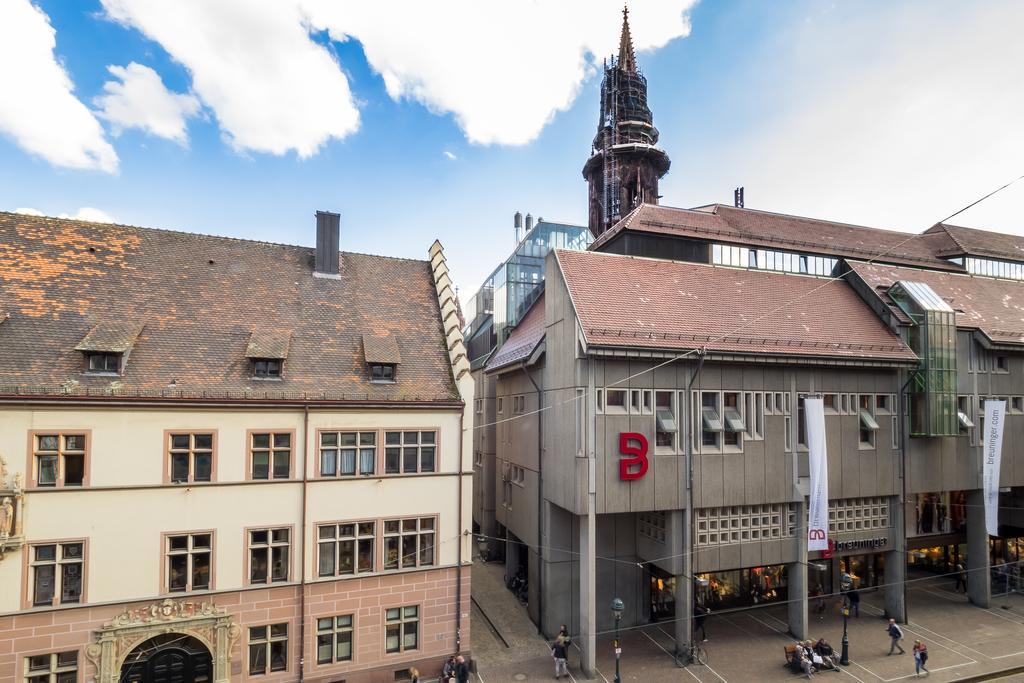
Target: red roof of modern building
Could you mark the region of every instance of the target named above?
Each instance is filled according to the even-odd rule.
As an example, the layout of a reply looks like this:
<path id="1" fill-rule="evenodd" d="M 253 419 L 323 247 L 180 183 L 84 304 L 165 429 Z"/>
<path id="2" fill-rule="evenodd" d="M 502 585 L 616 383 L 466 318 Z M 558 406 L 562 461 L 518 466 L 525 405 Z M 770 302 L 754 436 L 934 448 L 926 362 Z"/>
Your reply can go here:
<path id="1" fill-rule="evenodd" d="M 903 280 L 927 284 L 955 310 L 958 327 L 978 329 L 995 342 L 1024 344 L 1024 282 L 954 273 L 946 273 L 851 261 L 847 263 L 854 274 L 891 307 L 894 306 L 886 293 L 895 282 Z"/>
<path id="2" fill-rule="evenodd" d="M 880 229 L 816 219 L 715 204 L 695 209 L 683 209 L 643 203 L 592 243 L 590 250 L 597 250 L 626 230 L 705 240 L 769 249 L 872 260 L 961 272 L 963 267 L 938 257 L 937 251 L 950 248 L 952 241 L 946 234 L 927 234 L 923 236 L 901 231 Z"/>
<path id="3" fill-rule="evenodd" d="M 941 234 L 948 237 L 948 241 L 936 254 L 945 257 L 966 255 L 1020 262 L 1024 262 L 1024 237 L 1021 236 L 940 223 L 927 230 L 926 234 L 934 235 Z"/>
<path id="4" fill-rule="evenodd" d="M 526 360 L 532 355 L 544 337 L 545 331 L 545 296 L 542 292 L 538 298 L 513 330 L 505 342 L 499 347 L 488 361 L 485 368 L 487 372 L 495 371 Z"/>
<path id="5" fill-rule="evenodd" d="M 310 248 L 128 226 L 0 213 L 0 308 L 11 316 L 0 325 L 0 394 L 146 398 L 383 401 L 389 402 L 460 401 L 446 344 L 430 262 L 341 252 L 339 278 L 313 277 L 314 250 Z M 372 383 L 364 353 L 365 338 L 385 337 L 399 366 L 395 383 Z M 86 373 L 83 352 L 97 348 L 114 351 L 131 346 L 121 376 L 98 376 Z M 284 359 L 280 380 L 254 380 L 250 366 L 252 354 Z"/>
<path id="6" fill-rule="evenodd" d="M 588 345 L 620 348 L 680 351 L 694 349 L 744 354 L 899 361 L 916 361 L 916 356 L 845 282 L 796 275 L 600 253 L 556 250 L 555 255 L 566 283 Z"/>

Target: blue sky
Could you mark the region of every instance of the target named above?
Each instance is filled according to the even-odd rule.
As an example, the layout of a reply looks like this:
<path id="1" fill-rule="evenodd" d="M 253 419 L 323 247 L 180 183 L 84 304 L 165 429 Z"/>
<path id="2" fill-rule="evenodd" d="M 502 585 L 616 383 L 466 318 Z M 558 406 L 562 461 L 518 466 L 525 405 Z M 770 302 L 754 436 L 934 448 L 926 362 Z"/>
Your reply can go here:
<path id="1" fill-rule="evenodd" d="M 577 64 L 579 53 L 611 53 L 617 45 L 619 3 L 532 3 L 520 29 L 508 16 L 479 13 L 450 29 L 462 1 L 433 3 L 433 13 L 407 18 L 399 11 L 374 15 L 342 2 L 306 10 L 314 18 L 301 28 L 310 60 L 330 56 L 282 78 L 274 52 L 280 16 L 254 23 L 234 59 L 268 62 L 246 68 L 247 84 L 233 74 L 211 86 L 223 64 L 187 33 L 218 32 L 225 16 L 194 15 L 179 35 L 147 0 L 34 0 L 56 34 L 53 55 L 69 76 L 82 116 L 100 122 L 89 143 L 110 148 L 105 169 L 53 161 L 61 153 L 25 143 L 25 126 L 0 104 L 0 210 L 32 208 L 48 215 L 73 214 L 92 206 L 118 222 L 311 245 L 317 208 L 341 212 L 343 250 L 423 258 L 434 237 L 444 242 L 458 284 L 466 296 L 513 246 L 512 213 L 517 210 L 567 222 L 585 222 L 586 188 L 579 174 L 596 127 L 599 78 L 592 56 Z M 749 207 L 918 231 L 1024 170 L 1024 95 L 1019 74 L 1024 54 L 1010 27 L 1024 24 L 1020 3 L 704 2 L 654 0 L 630 3 L 640 62 L 649 79 L 651 108 L 674 167 L 662 183 L 663 203 L 684 207 L 731 199 L 733 186 L 743 184 Z M 103 117 L 98 99 L 117 78 L 107 69 L 135 63 L 154 70 L 171 100 L 191 107 L 178 140 Z M 959 223 L 1023 233 L 1024 192 L 1015 189 L 959 218 Z M 275 86 L 272 122 L 249 128 L 244 105 Z M 34 64 L 0 60 L 0 98 L 27 87 L 7 77 Z M 359 119 L 356 131 L 342 131 L 332 112 Z M 334 132 L 313 143 L 304 133 L 319 126 Z M 292 133 L 267 132 L 280 118 Z M 319 74 L 296 84 L 286 82 L 305 72 Z M 385 36 L 403 32 L 401 45 Z M 238 86 L 234 101 L 223 91 Z"/>

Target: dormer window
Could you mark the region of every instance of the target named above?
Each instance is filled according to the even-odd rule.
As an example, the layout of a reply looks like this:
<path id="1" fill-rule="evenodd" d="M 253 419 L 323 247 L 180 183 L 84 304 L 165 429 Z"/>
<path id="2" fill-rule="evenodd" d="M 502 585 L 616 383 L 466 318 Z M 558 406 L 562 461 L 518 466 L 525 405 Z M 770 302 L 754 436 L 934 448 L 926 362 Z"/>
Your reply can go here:
<path id="1" fill-rule="evenodd" d="M 395 364 L 371 364 L 371 381 L 376 382 L 394 382 L 395 374 Z"/>
<path id="2" fill-rule="evenodd" d="M 250 360 L 251 378 L 258 380 L 282 380 L 283 363 L 287 357 L 290 344 L 291 332 L 268 329 L 258 329 L 252 331 L 245 355 Z"/>
<path id="3" fill-rule="evenodd" d="M 282 367 L 282 363 L 280 359 L 252 359 L 253 369 L 253 377 L 257 379 L 280 379 Z"/>
<path id="4" fill-rule="evenodd" d="M 362 339 L 363 343 L 364 359 L 368 367 L 370 382 L 375 383 L 392 383 L 396 382 L 397 368 L 401 361 L 399 349 L 395 336 L 389 335 L 363 334 Z"/>
<path id="5" fill-rule="evenodd" d="M 87 362 L 87 372 L 91 374 L 120 374 L 122 354 L 117 353 L 93 352 L 86 354 Z"/>
<path id="6" fill-rule="evenodd" d="M 94 326 L 85 337 L 74 349 L 84 354 L 86 375 L 122 375 L 130 351 L 143 328 L 143 324 L 121 321 L 104 321 Z"/>

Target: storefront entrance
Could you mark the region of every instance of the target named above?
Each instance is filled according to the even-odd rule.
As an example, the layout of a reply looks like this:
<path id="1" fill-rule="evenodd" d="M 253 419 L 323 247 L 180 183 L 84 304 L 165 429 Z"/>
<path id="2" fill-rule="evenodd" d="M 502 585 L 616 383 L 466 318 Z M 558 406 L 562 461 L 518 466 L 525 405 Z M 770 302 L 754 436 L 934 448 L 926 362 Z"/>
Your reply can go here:
<path id="1" fill-rule="evenodd" d="M 881 553 L 862 555 L 855 555 L 839 558 L 837 564 L 838 574 L 848 573 L 853 580 L 853 587 L 857 589 L 874 588 L 884 584 L 885 555 Z"/>
<path id="2" fill-rule="evenodd" d="M 650 612 L 650 621 L 670 620 L 675 618 L 675 612 L 676 578 L 670 574 L 656 567 L 652 566 L 650 570 L 650 597 L 651 601 Z"/>
<path id="3" fill-rule="evenodd" d="M 183 634 L 170 633 L 157 636 L 137 646 L 128 656 L 122 666 L 120 680 L 123 683 L 207 683 L 212 680 L 212 657 L 208 649 L 195 638 Z"/>
<path id="4" fill-rule="evenodd" d="M 787 577 L 785 564 L 728 571 L 700 574 L 696 576 L 696 596 L 698 603 L 713 610 L 723 608 L 744 606 L 785 600 L 787 596 Z"/>

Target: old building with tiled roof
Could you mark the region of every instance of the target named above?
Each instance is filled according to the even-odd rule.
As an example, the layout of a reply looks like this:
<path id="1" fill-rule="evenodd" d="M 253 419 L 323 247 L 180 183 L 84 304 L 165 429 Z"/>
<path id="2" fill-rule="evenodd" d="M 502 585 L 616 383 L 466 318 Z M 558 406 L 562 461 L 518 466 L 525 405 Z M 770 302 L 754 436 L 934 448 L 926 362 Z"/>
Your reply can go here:
<path id="1" fill-rule="evenodd" d="M 276 680 L 392 680 L 414 666 L 434 672 L 446 655 L 468 650 L 469 572 L 470 430 L 474 392 L 455 297 L 442 247 L 436 242 L 420 261 L 338 251 L 343 239 L 337 214 L 318 212 L 316 249 L 137 227 L 0 213 L 0 502 L 0 571 L 0 680 L 19 680 L 77 670 L 74 680 L 152 680 L 153 670 L 171 666 L 181 680 L 225 681 L 266 674 Z"/>

